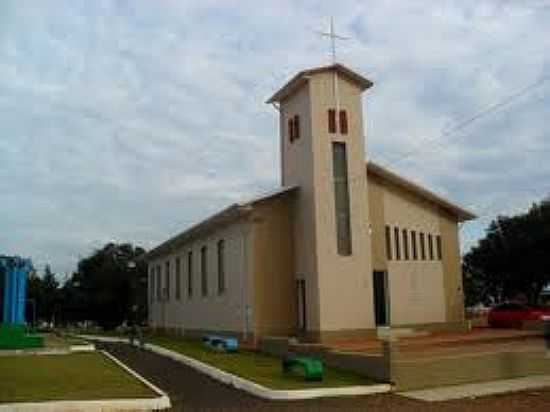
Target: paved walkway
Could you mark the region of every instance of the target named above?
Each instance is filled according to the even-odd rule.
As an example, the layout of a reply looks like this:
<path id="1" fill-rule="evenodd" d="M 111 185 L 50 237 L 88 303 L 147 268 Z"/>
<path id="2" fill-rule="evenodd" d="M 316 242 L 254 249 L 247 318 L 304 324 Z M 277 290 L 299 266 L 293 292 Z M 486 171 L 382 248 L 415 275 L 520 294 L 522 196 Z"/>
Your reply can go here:
<path id="1" fill-rule="evenodd" d="M 550 375 L 543 375 L 541 376 L 532 376 L 521 378 L 480 383 L 460 385 L 405 392 L 399 393 L 400 395 L 411 398 L 431 402 L 436 402 L 465 398 L 470 398 L 512 392 L 524 391 L 530 389 L 541 388 L 550 386 Z"/>
<path id="2" fill-rule="evenodd" d="M 471 399 L 467 398 L 440 402 L 428 402 L 395 394 L 385 394 L 345 398 L 316 399 L 301 401 L 269 401 L 257 398 L 213 380 L 182 364 L 148 351 L 144 351 L 122 344 L 100 344 L 107 350 L 168 394 L 173 406 L 172 411 L 220 411 L 239 411 L 243 410 L 258 411 L 390 411 L 423 412 L 456 411 L 481 412 L 498 410 L 499 412 L 518 411 L 548 411 L 550 403 L 550 388 L 540 389 L 517 393 Z"/>

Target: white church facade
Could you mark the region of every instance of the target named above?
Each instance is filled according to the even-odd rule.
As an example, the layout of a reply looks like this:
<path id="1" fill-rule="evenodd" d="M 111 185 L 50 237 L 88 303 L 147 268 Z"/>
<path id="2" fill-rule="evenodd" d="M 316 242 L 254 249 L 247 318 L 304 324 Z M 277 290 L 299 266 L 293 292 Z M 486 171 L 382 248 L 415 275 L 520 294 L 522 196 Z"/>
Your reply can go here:
<path id="1" fill-rule="evenodd" d="M 280 123 L 281 187 L 265 195 L 229 207 L 160 244 L 145 255 L 149 269 L 149 322 L 152 327 L 188 334 L 220 332 L 256 339 L 265 336 L 300 336 L 313 341 L 370 336 L 381 326 L 439 329 L 461 329 L 464 324 L 464 312 L 458 224 L 476 217 L 468 210 L 370 161 L 366 163 L 362 102 L 362 94 L 373 85 L 368 79 L 338 63 L 299 72 L 267 101 L 278 109 Z"/>

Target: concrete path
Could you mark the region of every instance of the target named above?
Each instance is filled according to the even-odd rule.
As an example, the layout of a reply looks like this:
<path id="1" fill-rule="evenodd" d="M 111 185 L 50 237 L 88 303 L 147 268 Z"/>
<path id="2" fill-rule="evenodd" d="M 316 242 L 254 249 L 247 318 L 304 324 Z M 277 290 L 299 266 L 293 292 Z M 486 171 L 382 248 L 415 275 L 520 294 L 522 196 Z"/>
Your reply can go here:
<path id="1" fill-rule="evenodd" d="M 550 386 L 550 375 L 543 375 L 539 376 L 532 376 L 514 379 L 502 380 L 472 384 L 456 385 L 429 389 L 404 392 L 400 392 L 399 395 L 423 401 L 434 402 L 465 398 L 471 398 L 504 393 L 521 391 L 530 389 L 546 387 Z"/>

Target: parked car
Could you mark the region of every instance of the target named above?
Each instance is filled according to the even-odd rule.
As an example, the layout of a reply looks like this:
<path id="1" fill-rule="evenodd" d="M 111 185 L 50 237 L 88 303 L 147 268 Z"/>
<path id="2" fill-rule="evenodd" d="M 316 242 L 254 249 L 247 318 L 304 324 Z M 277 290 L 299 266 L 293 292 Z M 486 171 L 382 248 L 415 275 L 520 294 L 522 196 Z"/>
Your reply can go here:
<path id="1" fill-rule="evenodd" d="M 513 303 L 504 303 L 491 308 L 488 315 L 488 323 L 490 327 L 498 328 L 521 328 L 524 321 L 541 321 L 543 316 L 550 316 L 550 308 L 542 307 L 534 307 Z"/>

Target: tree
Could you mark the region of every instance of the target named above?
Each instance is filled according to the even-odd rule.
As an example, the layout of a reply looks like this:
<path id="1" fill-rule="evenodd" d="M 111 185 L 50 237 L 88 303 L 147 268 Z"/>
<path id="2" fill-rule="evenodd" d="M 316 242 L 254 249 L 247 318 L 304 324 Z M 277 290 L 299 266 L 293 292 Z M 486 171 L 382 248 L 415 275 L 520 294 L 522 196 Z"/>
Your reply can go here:
<path id="1" fill-rule="evenodd" d="M 525 295 L 531 304 L 536 304 L 543 288 L 550 283 L 550 199 L 546 199 L 538 204 L 534 204 L 526 213 L 510 217 L 506 216 L 500 216 L 490 223 L 485 236 L 464 258 L 465 287 L 466 299 L 469 304 L 488 301 L 499 302 L 512 298 L 521 293 Z"/>
<path id="2" fill-rule="evenodd" d="M 64 311 L 68 320 L 95 320 L 101 327 L 112 328 L 120 324 L 125 320 L 143 320 L 146 316 L 146 300 L 147 296 L 146 287 L 146 263 L 137 259 L 145 253 L 144 249 L 127 243 L 123 244 L 108 243 L 101 249 L 96 251 L 90 256 L 79 261 L 78 270 L 64 286 Z M 132 309 L 135 305 L 139 308 L 138 319 L 132 319 L 135 315 Z"/>
<path id="3" fill-rule="evenodd" d="M 53 321 L 56 308 L 59 304 L 59 284 L 54 274 L 51 269 L 50 265 L 46 264 L 42 278 L 35 272 L 31 273 L 28 280 L 28 285 L 27 298 L 28 302 L 26 310 L 26 316 L 29 323 L 33 322 L 34 310 L 36 310 L 36 320 L 41 320 L 49 322 Z"/>

